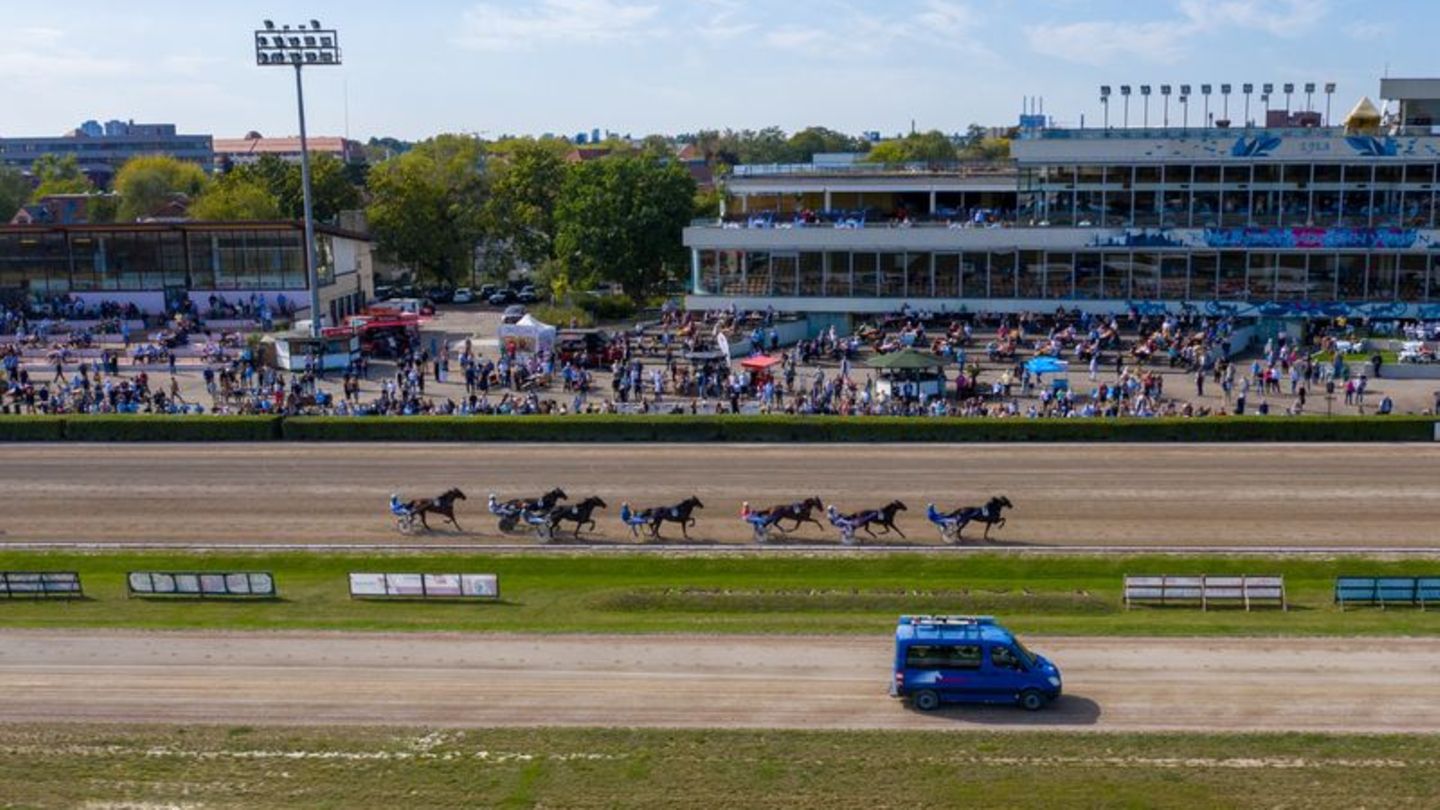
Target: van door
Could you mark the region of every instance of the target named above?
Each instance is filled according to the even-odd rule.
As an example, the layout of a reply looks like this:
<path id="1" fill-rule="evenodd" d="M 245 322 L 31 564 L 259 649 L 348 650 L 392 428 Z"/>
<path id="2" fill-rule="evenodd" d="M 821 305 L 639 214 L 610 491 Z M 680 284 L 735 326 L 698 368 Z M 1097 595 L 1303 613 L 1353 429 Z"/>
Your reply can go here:
<path id="1" fill-rule="evenodd" d="M 906 691 L 911 692 L 929 688 L 941 694 L 943 699 L 951 702 L 986 700 L 982 661 L 983 653 L 979 644 L 913 644 L 906 651 Z"/>
<path id="2" fill-rule="evenodd" d="M 985 668 L 986 696 L 987 702 L 1002 703 L 1011 703 L 1022 689 L 1029 685 L 1030 679 L 1029 673 L 1021 658 L 1010 646 L 1003 644 L 992 644 L 987 646 L 986 664 Z"/>

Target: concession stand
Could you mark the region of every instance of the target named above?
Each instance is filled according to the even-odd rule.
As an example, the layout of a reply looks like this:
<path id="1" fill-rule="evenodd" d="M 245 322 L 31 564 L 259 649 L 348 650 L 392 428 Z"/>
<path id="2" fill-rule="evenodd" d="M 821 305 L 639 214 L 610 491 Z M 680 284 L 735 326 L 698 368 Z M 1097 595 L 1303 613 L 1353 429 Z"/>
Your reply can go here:
<path id="1" fill-rule="evenodd" d="M 873 357 L 867 364 L 881 373 L 875 385 L 878 395 L 901 399 L 914 399 L 943 396 L 945 387 L 944 360 L 938 356 L 913 349 L 905 349 Z"/>

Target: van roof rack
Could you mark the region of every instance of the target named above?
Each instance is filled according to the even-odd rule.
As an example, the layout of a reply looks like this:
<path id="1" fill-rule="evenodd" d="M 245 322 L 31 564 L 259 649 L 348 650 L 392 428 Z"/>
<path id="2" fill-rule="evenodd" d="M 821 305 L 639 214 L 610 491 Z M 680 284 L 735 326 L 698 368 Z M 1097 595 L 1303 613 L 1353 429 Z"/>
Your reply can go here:
<path id="1" fill-rule="evenodd" d="M 919 625 L 996 625 L 994 616 L 946 615 L 902 615 L 900 619 L 900 624 Z"/>

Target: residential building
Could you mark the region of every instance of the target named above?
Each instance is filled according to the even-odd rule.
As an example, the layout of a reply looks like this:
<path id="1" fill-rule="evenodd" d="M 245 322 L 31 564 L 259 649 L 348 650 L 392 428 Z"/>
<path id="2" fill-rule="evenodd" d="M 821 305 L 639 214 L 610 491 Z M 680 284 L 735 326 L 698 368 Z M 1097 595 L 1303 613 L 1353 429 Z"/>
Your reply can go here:
<path id="1" fill-rule="evenodd" d="M 214 139 L 214 159 L 216 167 L 223 167 L 227 162 L 231 165 L 243 165 L 256 163 L 263 155 L 273 155 L 289 162 L 298 163 L 302 157 L 299 137 L 268 138 L 250 132 L 245 138 L 231 139 Z M 312 156 L 328 153 L 345 164 L 359 164 L 367 162 L 363 144 L 346 138 L 335 136 L 308 137 L 308 148 Z"/>
<path id="2" fill-rule="evenodd" d="M 0 137 L 0 165 L 27 171 L 43 155 L 73 156 L 86 174 L 103 187 L 107 187 L 115 172 L 129 159 L 149 155 L 165 155 L 200 165 L 208 171 L 213 163 L 213 148 L 211 135 L 179 134 L 175 124 L 139 124 L 132 122 L 110 121 L 103 128 L 95 121 L 87 121 L 75 130 L 57 137 Z"/>

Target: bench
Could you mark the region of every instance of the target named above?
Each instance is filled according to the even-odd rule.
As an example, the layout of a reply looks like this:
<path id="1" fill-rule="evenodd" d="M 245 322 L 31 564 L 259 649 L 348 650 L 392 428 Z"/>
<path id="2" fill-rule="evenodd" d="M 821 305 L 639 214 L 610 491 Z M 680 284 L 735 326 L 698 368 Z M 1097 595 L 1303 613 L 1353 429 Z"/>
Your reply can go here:
<path id="1" fill-rule="evenodd" d="M 33 598 L 37 599 L 58 598 L 83 598 L 83 591 L 78 572 L 40 571 L 2 571 L 0 575 L 0 598 Z"/>
<path id="2" fill-rule="evenodd" d="M 1255 603 L 1274 604 L 1288 611 L 1288 605 L 1283 576 L 1226 575 L 1222 576 L 1198 575 L 1153 575 L 1139 576 L 1125 575 L 1123 602 L 1128 610 L 1134 603 L 1169 604 L 1199 604 L 1204 611 L 1213 603 L 1243 605 L 1248 612 Z"/>
<path id="3" fill-rule="evenodd" d="M 1343 610 L 1347 604 L 1355 604 L 1385 607 L 1389 605 L 1419 606 L 1423 611 L 1428 603 L 1440 603 L 1440 577 L 1367 577 L 1343 576 L 1336 579 L 1334 600 Z"/>

